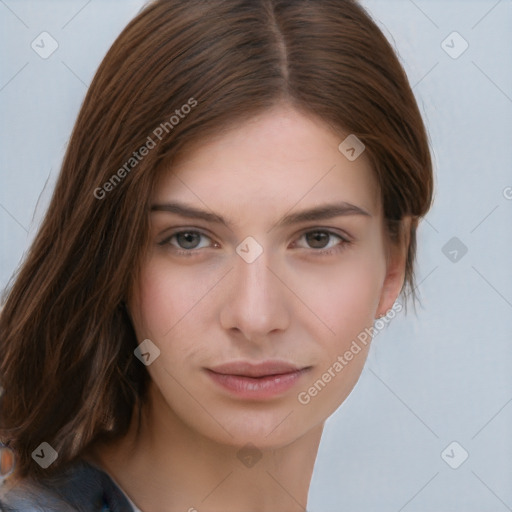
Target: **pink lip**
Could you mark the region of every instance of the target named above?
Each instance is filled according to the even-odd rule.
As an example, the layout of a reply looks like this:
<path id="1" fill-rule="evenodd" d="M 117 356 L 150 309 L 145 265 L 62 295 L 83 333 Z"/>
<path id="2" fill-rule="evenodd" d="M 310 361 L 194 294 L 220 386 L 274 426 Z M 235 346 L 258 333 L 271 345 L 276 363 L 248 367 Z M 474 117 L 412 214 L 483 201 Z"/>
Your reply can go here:
<path id="1" fill-rule="evenodd" d="M 303 374 L 312 367 L 298 367 L 288 363 L 277 361 L 267 361 L 259 364 L 254 364 L 247 362 L 233 362 L 206 369 L 207 373 L 213 381 L 231 393 L 241 398 L 259 400 L 275 397 L 287 391 L 294 386 Z"/>

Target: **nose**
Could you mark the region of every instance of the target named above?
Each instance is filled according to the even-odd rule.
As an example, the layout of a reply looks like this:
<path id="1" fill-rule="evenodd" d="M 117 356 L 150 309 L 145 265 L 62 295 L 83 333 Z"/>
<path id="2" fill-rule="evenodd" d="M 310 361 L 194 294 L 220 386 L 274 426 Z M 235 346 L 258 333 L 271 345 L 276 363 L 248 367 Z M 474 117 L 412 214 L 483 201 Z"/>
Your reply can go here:
<path id="1" fill-rule="evenodd" d="M 240 338 L 256 343 L 264 343 L 279 332 L 285 331 L 289 325 L 292 293 L 287 288 L 278 272 L 271 268 L 267 251 L 263 252 L 257 259 L 249 263 L 236 254 L 234 268 L 229 274 L 227 286 L 225 290 L 226 296 L 220 314 L 220 321 L 223 328 L 239 336 Z"/>

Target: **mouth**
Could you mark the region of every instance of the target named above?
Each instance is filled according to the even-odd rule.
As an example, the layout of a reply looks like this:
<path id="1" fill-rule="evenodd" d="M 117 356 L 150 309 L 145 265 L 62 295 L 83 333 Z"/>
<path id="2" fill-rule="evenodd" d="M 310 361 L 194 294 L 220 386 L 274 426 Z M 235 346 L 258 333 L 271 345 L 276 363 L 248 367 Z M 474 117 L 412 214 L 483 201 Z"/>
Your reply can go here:
<path id="1" fill-rule="evenodd" d="M 258 364 L 242 361 L 229 363 L 209 368 L 205 368 L 207 375 L 222 389 L 240 398 L 258 400 L 273 398 L 281 395 L 295 386 L 305 373 L 309 372 L 312 366 L 298 366 L 280 361 L 266 361 Z"/>

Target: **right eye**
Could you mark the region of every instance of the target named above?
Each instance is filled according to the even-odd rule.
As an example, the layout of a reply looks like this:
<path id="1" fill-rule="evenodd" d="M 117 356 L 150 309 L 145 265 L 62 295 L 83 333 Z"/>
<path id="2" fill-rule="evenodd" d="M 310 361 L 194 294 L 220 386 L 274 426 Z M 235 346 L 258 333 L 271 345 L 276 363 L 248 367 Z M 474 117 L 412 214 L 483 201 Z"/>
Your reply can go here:
<path id="1" fill-rule="evenodd" d="M 160 242 L 159 243 L 160 246 L 170 246 L 172 251 L 181 256 L 192 256 L 199 249 L 208 247 L 208 244 L 200 246 L 201 238 L 202 237 L 211 241 L 211 238 L 199 231 L 195 230 L 181 230 L 173 233 Z"/>

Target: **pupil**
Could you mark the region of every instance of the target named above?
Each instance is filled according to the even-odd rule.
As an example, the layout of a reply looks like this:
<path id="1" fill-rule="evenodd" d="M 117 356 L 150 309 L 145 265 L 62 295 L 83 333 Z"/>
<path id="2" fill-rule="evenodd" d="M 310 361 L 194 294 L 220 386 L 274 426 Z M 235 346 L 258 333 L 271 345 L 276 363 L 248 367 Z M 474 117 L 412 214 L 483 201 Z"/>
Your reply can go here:
<path id="1" fill-rule="evenodd" d="M 179 245 L 183 247 L 184 248 L 189 248 L 187 249 L 193 248 L 197 245 L 198 239 L 198 233 L 185 232 L 183 233 L 179 233 L 177 236 Z"/>
<path id="2" fill-rule="evenodd" d="M 327 245 L 329 236 L 327 233 L 323 232 L 314 232 L 306 235 L 308 240 L 308 244 L 313 247 L 316 248 L 323 248 Z"/>

